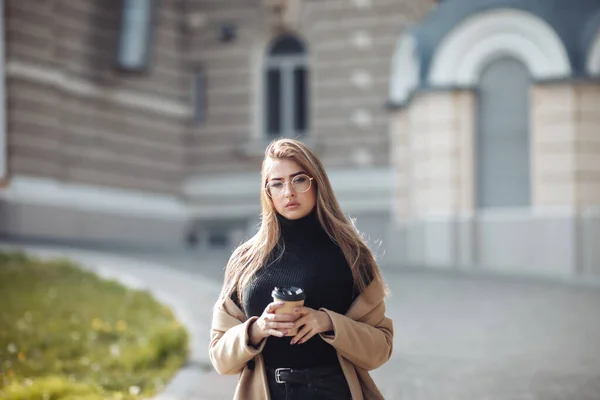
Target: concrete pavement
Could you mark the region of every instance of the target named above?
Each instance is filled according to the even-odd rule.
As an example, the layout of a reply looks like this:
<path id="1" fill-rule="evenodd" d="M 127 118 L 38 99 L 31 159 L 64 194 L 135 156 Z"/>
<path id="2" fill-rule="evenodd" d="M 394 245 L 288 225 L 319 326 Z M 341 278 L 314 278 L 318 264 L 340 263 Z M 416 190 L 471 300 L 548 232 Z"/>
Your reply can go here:
<path id="1" fill-rule="evenodd" d="M 395 321 L 395 349 L 391 360 L 372 374 L 387 399 L 418 400 L 600 400 L 600 286 L 494 276 L 483 276 L 417 271 L 383 271 L 393 293 L 388 300 L 388 313 Z M 226 257 L 196 253 L 160 255 L 130 253 L 108 254 L 70 248 L 26 246 L 27 250 L 46 256 L 65 255 L 76 260 L 106 276 L 115 277 L 127 284 L 152 290 L 160 300 L 174 307 L 183 323 L 188 326 L 193 337 L 191 361 L 167 387 L 160 399 L 218 400 L 231 398 L 237 377 L 217 375 L 208 364 L 207 349 L 211 309 L 219 290 L 222 271 Z"/>

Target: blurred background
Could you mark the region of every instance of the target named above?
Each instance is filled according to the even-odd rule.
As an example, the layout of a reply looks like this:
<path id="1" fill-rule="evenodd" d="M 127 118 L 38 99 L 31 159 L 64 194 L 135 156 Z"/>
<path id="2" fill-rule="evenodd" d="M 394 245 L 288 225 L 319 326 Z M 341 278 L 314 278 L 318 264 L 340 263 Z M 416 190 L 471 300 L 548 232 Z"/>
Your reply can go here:
<path id="1" fill-rule="evenodd" d="M 164 260 L 200 271 L 206 279 L 221 283 L 224 264 L 234 247 L 256 230 L 259 219 L 260 164 L 268 141 L 281 136 L 300 138 L 322 159 L 344 211 L 357 219 L 357 224 L 379 256 L 387 275 L 404 270 L 433 270 L 460 276 L 464 271 L 506 276 L 521 283 L 533 276 L 594 286 L 600 278 L 600 3 L 596 0 L 300 0 L 3 0 L 0 45 L 4 59 L 0 66 L 0 233 L 2 241 L 100 249 Z M 586 307 L 596 311 L 600 306 L 596 293 Z M 600 399 L 597 374 L 591 396 Z M 556 303 L 570 309 L 566 300 Z"/>
<path id="2" fill-rule="evenodd" d="M 278 136 L 301 138 L 322 157 L 345 212 L 357 217 L 359 227 L 373 241 L 385 242 L 383 263 L 597 277 L 600 270 L 600 196 L 600 7 L 596 0 L 559 1 L 517 0 L 394 0 L 262 1 L 140 0 L 108 1 L 4 0 L 3 125 L 0 144 L 1 176 L 0 234 L 8 237 L 97 244 L 228 251 L 257 228 L 260 161 L 267 143 Z"/>

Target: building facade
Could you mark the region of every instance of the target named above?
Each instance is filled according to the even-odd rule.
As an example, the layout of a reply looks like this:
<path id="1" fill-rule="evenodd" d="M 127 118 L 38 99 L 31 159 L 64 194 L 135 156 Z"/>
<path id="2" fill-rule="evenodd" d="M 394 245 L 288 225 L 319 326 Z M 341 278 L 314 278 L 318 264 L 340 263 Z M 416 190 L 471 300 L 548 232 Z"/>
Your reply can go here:
<path id="1" fill-rule="evenodd" d="M 597 276 L 600 272 L 600 15 L 600 4 L 595 0 L 297 0 L 125 0 L 112 2 L 53 0 L 3 0 L 3 127 L 0 143 L 0 236 L 148 246 L 216 248 L 226 251 L 255 230 L 259 217 L 260 164 L 267 142 L 278 136 L 300 137 L 323 159 L 341 204 L 376 248 L 383 264 L 573 276 Z"/>
<path id="2" fill-rule="evenodd" d="M 394 258 L 400 263 L 573 276 L 577 275 L 598 276 L 600 269 L 600 71 L 600 3 L 593 0 L 564 1 L 510 0 L 445 0 L 418 25 L 403 33 L 396 51 L 391 89 L 393 166 L 396 183 L 394 207 L 395 227 L 392 242 L 401 243 Z"/>
<path id="3" fill-rule="evenodd" d="M 176 246 L 184 246 L 188 241 L 199 246 L 233 245 L 255 228 L 259 211 L 260 164 L 267 142 L 278 136 L 301 137 L 322 157 L 346 212 L 361 218 L 358 225 L 376 240 L 387 235 L 391 194 L 387 97 L 392 56 L 399 33 L 423 17 L 432 6 L 432 1 L 400 0 L 309 0 L 289 2 L 272 0 L 179 0 L 151 1 L 124 0 L 111 2 L 54 0 L 4 0 L 6 147 L 2 153 L 7 165 L 0 209 L 0 233 L 6 236 Z"/>

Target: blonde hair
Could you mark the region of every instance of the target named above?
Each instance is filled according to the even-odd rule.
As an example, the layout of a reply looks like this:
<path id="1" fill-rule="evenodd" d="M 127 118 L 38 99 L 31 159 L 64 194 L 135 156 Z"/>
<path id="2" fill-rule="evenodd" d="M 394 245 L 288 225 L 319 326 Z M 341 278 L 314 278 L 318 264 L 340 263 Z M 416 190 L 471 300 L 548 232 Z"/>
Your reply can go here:
<path id="1" fill-rule="evenodd" d="M 288 138 L 273 140 L 266 149 L 261 171 L 262 189 L 266 185 L 270 168 L 273 161 L 283 159 L 295 161 L 309 176 L 314 178 L 313 182 L 316 186 L 316 215 L 321 226 L 333 241 L 339 245 L 353 274 L 355 288 L 361 293 L 371 281 L 383 282 L 382 278 L 373 253 L 362 239 L 352 222 L 344 215 L 334 194 L 328 177 L 320 160 L 300 141 Z M 243 289 L 250 281 L 257 271 L 265 265 L 279 241 L 280 229 L 277 213 L 266 190 L 261 190 L 260 198 L 262 210 L 260 228 L 254 236 L 235 249 L 226 266 L 224 283 L 221 295 L 226 298 L 237 292 L 238 299 L 242 303 Z"/>

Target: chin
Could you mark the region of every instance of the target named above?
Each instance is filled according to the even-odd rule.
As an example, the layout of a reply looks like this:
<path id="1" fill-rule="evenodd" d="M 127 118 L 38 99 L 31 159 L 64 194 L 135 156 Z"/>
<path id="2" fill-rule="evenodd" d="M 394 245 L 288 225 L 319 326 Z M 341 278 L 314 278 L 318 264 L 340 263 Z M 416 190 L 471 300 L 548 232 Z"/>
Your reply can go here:
<path id="1" fill-rule="evenodd" d="M 285 209 L 283 213 L 280 213 L 286 218 L 290 220 L 300 219 L 301 218 L 307 215 L 308 213 L 303 210 L 293 210 L 289 211 Z"/>

